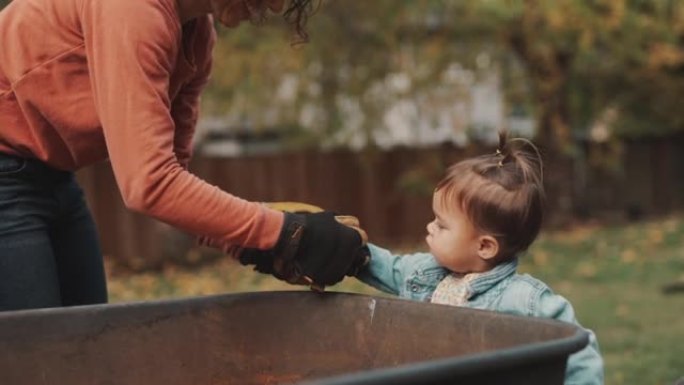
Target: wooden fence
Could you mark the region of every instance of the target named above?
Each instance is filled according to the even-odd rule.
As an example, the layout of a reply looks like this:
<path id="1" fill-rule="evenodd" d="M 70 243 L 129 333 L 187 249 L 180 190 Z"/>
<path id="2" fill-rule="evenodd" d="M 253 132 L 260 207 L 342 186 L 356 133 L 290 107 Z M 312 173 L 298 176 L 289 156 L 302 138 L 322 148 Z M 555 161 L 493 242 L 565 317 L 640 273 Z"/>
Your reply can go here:
<path id="1" fill-rule="evenodd" d="M 355 153 L 350 151 L 308 152 L 236 158 L 196 158 L 190 170 L 207 181 L 233 194 L 249 200 L 260 201 L 294 200 L 319 205 L 327 209 L 357 215 L 374 242 L 413 243 L 423 239 L 426 224 L 431 218 L 431 190 L 446 166 L 462 158 L 495 150 L 491 148 L 472 146 L 464 149 L 445 146 L 426 149 L 397 149 L 386 152 Z M 684 140 L 679 137 L 645 142 L 627 142 L 618 147 L 617 157 L 615 147 L 594 145 L 586 147 L 586 161 L 571 165 L 547 164 L 545 176 L 549 197 L 550 223 L 562 223 L 575 214 L 595 216 L 603 212 L 626 213 L 631 216 L 647 215 L 681 208 L 684 204 Z M 129 212 L 123 205 L 109 165 L 104 163 L 80 171 L 78 175 L 96 220 L 105 254 L 140 268 L 155 266 L 170 256 L 183 258 L 192 247 L 192 241 L 160 222 Z M 564 186 L 570 186 L 574 190 L 569 195 Z M 567 199 L 574 200 L 568 207 Z"/>

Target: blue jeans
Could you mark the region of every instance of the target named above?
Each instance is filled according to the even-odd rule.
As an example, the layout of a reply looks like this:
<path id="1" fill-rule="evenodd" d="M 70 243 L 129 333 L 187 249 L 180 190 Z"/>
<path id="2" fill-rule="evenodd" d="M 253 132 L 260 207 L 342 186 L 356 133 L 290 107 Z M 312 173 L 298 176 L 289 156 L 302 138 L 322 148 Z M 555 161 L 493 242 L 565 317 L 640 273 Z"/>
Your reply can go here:
<path id="1" fill-rule="evenodd" d="M 95 226 L 79 186 L 73 173 L 56 170 L 38 161 L 14 157 L 0 153 L 0 311 L 104 303 L 108 301 L 103 261 Z"/>

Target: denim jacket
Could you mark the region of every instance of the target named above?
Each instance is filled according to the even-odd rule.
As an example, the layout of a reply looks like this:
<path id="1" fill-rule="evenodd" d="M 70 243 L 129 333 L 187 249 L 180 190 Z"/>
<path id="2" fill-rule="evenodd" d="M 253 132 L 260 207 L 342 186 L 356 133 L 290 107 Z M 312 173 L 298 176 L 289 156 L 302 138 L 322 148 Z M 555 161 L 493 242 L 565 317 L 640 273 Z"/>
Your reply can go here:
<path id="1" fill-rule="evenodd" d="M 518 261 L 515 260 L 498 265 L 493 269 L 480 275 L 468 284 L 467 307 L 525 316 L 539 317 L 567 322 L 580 326 L 576 319 L 572 305 L 563 297 L 554 293 L 546 284 L 526 274 L 522 275 L 516 273 Z M 369 244 L 371 255 L 371 262 L 356 278 L 382 291 L 405 298 L 421 301 L 429 301 L 439 282 L 449 274 L 448 270 L 439 265 L 430 253 L 419 253 L 407 255 L 393 255 L 388 250 Z M 586 385 L 603 384 L 603 363 L 594 333 L 586 329 L 590 336 L 589 345 L 582 350 L 569 356 L 565 379 L 565 385 Z"/>

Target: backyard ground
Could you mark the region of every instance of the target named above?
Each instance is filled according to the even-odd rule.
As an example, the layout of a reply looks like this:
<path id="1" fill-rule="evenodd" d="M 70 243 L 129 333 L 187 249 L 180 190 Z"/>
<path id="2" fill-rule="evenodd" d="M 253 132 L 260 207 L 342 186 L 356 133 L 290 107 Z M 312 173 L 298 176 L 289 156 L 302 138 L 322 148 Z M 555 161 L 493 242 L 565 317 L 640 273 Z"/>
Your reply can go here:
<path id="1" fill-rule="evenodd" d="M 684 380 L 684 291 L 664 295 L 662 289 L 667 283 L 684 282 L 684 214 L 632 224 L 612 225 L 581 225 L 570 229 L 544 233 L 522 260 L 521 272 L 529 273 L 546 282 L 558 293 L 564 295 L 573 303 L 581 323 L 596 332 L 605 362 L 607 385 L 671 385 Z M 134 301 L 193 296 L 233 292 L 297 289 L 269 277 L 258 274 L 229 260 L 219 260 L 214 264 L 191 270 L 169 267 L 160 272 L 130 275 L 118 274 L 109 277 L 110 296 L 113 302 Z M 331 290 L 373 294 L 379 293 L 352 279 L 347 279 Z M 413 249 L 420 250 L 424 245 L 418 245 Z"/>

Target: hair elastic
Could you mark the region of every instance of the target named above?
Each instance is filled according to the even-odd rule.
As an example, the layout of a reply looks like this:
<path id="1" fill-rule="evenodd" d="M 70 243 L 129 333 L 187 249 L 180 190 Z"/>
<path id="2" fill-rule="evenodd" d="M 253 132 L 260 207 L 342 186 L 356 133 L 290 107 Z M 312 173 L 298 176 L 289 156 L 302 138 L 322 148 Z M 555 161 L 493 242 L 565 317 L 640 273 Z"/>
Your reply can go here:
<path id="1" fill-rule="evenodd" d="M 499 161 L 497 165 L 499 168 L 503 167 L 503 160 L 504 156 L 500 149 L 497 149 L 495 155 L 496 156 L 500 156 L 502 157 Z"/>

